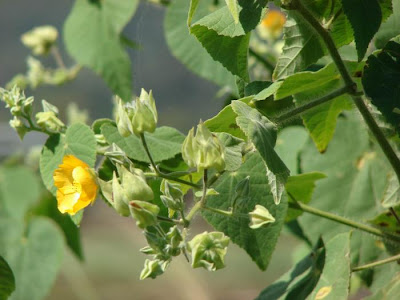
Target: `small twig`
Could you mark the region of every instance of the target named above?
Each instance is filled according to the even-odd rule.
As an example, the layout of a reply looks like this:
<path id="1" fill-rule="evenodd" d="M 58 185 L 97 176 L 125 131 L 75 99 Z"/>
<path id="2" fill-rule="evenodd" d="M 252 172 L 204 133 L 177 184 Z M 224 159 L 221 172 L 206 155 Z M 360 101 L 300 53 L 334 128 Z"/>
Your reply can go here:
<path id="1" fill-rule="evenodd" d="M 58 67 L 62 69 L 67 69 L 62 58 L 59 50 L 57 46 L 54 45 L 51 49 L 51 52 L 55 60 Z"/>
<path id="2" fill-rule="evenodd" d="M 381 260 L 367 264 L 360 266 L 354 267 L 352 270 L 352 272 L 362 271 L 363 270 L 372 268 L 386 264 L 391 262 L 398 261 L 400 260 L 400 254 L 397 254 L 397 255 Z"/>

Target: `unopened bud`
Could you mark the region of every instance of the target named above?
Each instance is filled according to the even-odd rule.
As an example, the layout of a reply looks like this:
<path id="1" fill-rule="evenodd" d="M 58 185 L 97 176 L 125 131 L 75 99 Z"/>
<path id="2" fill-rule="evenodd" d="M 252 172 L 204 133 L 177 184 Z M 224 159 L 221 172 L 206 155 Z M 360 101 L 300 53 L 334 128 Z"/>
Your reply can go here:
<path id="1" fill-rule="evenodd" d="M 129 205 L 131 212 L 132 216 L 136 219 L 136 222 L 137 226 L 143 229 L 149 226 L 152 226 L 157 224 L 158 223 L 157 216 L 160 210 L 160 209 L 157 205 L 144 201 L 134 200 L 129 203 Z"/>
<path id="2" fill-rule="evenodd" d="M 52 26 L 41 26 L 35 28 L 28 32 L 22 35 L 21 40 L 24 45 L 32 50 L 33 54 L 38 55 L 42 55 L 47 54 L 57 39 L 58 35 L 57 29 Z"/>
<path id="3" fill-rule="evenodd" d="M 149 201 L 154 198 L 154 194 L 152 190 L 148 184 L 147 184 L 145 176 L 142 170 L 134 168 L 130 171 L 123 166 L 118 167 L 120 176 L 121 176 L 121 180 L 122 186 L 129 200 L 136 200 Z"/>
<path id="4" fill-rule="evenodd" d="M 133 131 L 131 121 L 128 112 L 133 109 L 127 105 L 124 105 L 119 97 L 116 97 L 117 105 L 116 119 L 117 127 L 119 134 L 124 137 L 127 137 L 133 134 Z"/>
<path id="5" fill-rule="evenodd" d="M 179 211 L 182 210 L 183 206 L 183 193 L 180 188 L 180 185 L 172 183 L 164 179 L 161 184 L 161 192 L 164 194 L 160 196 L 160 197 L 163 203 L 166 207 L 175 211 Z"/>
<path id="6" fill-rule="evenodd" d="M 22 121 L 16 117 L 14 117 L 9 123 L 11 127 L 15 129 L 17 132 L 17 133 L 21 140 L 22 140 L 25 135 L 28 131 L 28 129 Z"/>
<path id="7" fill-rule="evenodd" d="M 40 112 L 36 114 L 36 121 L 38 125 L 47 130 L 56 133 L 61 131 L 65 126 L 63 122 L 59 119 L 57 117 L 56 113 L 52 112 L 53 111 L 49 111 L 47 112 Z"/>
<path id="8" fill-rule="evenodd" d="M 143 88 L 139 98 L 136 98 L 132 119 L 132 128 L 134 133 L 139 136 L 145 132 L 149 132 L 151 133 L 155 131 L 157 125 L 158 117 L 154 99 L 151 90 L 148 94 Z"/>
<path id="9" fill-rule="evenodd" d="M 38 60 L 32 57 L 28 57 L 27 62 L 28 69 L 27 74 L 27 78 L 32 88 L 36 88 L 37 87 L 45 81 L 46 71 L 41 62 Z"/>
<path id="10" fill-rule="evenodd" d="M 218 171 L 222 171 L 225 167 L 225 150 L 223 145 L 217 136 L 213 135 L 201 121 L 197 128 L 196 136 L 194 133 L 194 127 L 189 131 L 188 135 L 185 139 L 182 146 L 182 154 L 183 158 L 187 164 L 191 167 L 197 167 L 198 171 L 206 169 L 213 168 L 217 169 Z"/>
<path id="11" fill-rule="evenodd" d="M 158 259 L 154 260 L 152 260 L 146 259 L 144 266 L 144 268 L 141 273 L 140 276 L 140 280 L 143 280 L 147 278 L 153 278 L 153 279 L 160 275 L 164 273 L 169 264 L 169 261 L 163 261 Z"/>
<path id="12" fill-rule="evenodd" d="M 271 223 L 275 222 L 275 218 L 271 215 L 267 208 L 264 208 L 266 207 L 260 205 L 256 205 L 254 210 L 251 212 L 249 214 L 251 222 L 249 226 L 250 228 L 255 229 L 259 228 L 270 223 Z"/>
<path id="13" fill-rule="evenodd" d="M 120 215 L 125 216 L 129 216 L 130 214 L 130 210 L 128 205 L 129 201 L 129 200 L 124 190 L 118 181 L 118 179 L 115 172 L 113 172 L 112 187 L 112 201 L 111 203 L 114 208 Z"/>
<path id="14" fill-rule="evenodd" d="M 195 268 L 202 267 L 210 271 L 214 271 L 222 268 L 226 265 L 224 263 L 224 258 L 226 254 L 228 245 L 230 239 L 221 232 L 205 232 L 195 236 L 188 244 L 188 248 L 191 252 L 192 258 L 192 267 Z"/>
<path id="15" fill-rule="evenodd" d="M 181 233 L 177 227 L 178 226 L 174 226 L 170 228 L 170 229 L 166 235 L 166 236 L 168 243 L 166 247 L 166 252 L 172 256 L 176 256 L 180 254 L 181 250 L 181 244 L 183 240 Z"/>

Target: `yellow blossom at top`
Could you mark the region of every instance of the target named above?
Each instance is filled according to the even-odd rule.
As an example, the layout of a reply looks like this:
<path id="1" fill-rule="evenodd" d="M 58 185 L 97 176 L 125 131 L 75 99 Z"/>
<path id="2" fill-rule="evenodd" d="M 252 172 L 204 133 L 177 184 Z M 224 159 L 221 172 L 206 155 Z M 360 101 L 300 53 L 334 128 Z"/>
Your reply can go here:
<path id="1" fill-rule="evenodd" d="M 90 168 L 86 163 L 71 155 L 64 156 L 62 164 L 55 171 L 53 175 L 54 183 L 57 188 L 57 195 L 56 193 L 59 211 L 63 213 L 70 213 L 68 214 L 73 215 L 95 201 L 98 188 L 93 171 Z"/>
<path id="2" fill-rule="evenodd" d="M 261 26 L 266 32 L 270 36 L 276 39 L 277 38 L 281 35 L 286 19 L 285 15 L 281 12 L 277 10 L 268 10 L 263 20 L 262 21 Z"/>

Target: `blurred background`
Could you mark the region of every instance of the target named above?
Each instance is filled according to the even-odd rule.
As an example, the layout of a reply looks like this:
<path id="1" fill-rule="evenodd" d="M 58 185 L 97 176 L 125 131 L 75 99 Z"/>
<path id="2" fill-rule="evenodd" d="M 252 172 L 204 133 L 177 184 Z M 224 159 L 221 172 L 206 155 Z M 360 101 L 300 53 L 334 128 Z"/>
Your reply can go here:
<path id="1" fill-rule="evenodd" d="M 155 280 L 139 281 L 139 275 L 146 257 L 138 251 L 146 244 L 143 235 L 136 227 L 133 220 L 121 217 L 99 200 L 92 208 L 87 210 L 81 226 L 82 240 L 86 260 L 81 264 L 70 252 L 66 253 L 62 269 L 55 285 L 48 297 L 48 299 L 194 299 L 253 299 L 265 287 L 289 269 L 292 264 L 294 252 L 301 256 L 301 249 L 295 250 L 299 242 L 283 233 L 267 272 L 261 272 L 243 250 L 233 245 L 229 247 L 226 261 L 227 267 L 215 273 L 197 269 L 193 270 L 183 257 L 174 260 L 165 274 Z M 201 119 L 205 120 L 217 113 L 223 106 L 223 99 L 215 97 L 219 87 L 198 77 L 189 71 L 169 53 L 163 34 L 164 9 L 161 7 L 142 2 L 135 16 L 123 32 L 129 38 L 140 44 L 141 50 L 128 50 L 132 60 L 134 92 L 138 93 L 142 87 L 153 90 L 159 113 L 159 125 L 172 126 L 185 133 Z M 16 73 L 26 73 L 26 59 L 30 51 L 20 43 L 20 36 L 33 27 L 43 25 L 54 25 L 62 34 L 62 25 L 72 6 L 73 1 L 38 0 L 34 1 L 12 0 L 0 0 L 0 86 L 4 86 Z M 25 94 L 35 96 L 37 106 L 42 98 L 59 107 L 63 119 L 67 103 L 76 102 L 80 109 L 87 110 L 91 119 L 112 117 L 111 93 L 102 80 L 88 69 L 84 69 L 75 80 L 60 87 L 41 87 L 35 90 L 27 90 Z M 44 144 L 46 136 L 30 132 L 22 143 L 13 129 L 10 128 L 8 122 L 11 117 L 8 110 L 1 103 L 0 112 L 0 161 L 12 153 L 26 153 L 31 146 Z M 199 232 L 212 229 L 206 224 L 199 220 L 192 231 Z M 61 37 L 58 45 L 64 59 L 69 66 L 73 63 L 64 50 Z M 54 64 L 52 57 L 48 57 L 48 65 Z"/>

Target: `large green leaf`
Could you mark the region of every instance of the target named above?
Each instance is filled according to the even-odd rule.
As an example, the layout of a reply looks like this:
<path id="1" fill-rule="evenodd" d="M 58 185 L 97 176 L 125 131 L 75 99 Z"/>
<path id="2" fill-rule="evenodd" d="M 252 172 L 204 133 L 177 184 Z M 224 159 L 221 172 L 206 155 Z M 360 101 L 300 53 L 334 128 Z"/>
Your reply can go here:
<path id="1" fill-rule="evenodd" d="M 280 299 L 285 300 L 292 300 L 290 299 L 302 300 L 306 299 L 308 295 L 312 292 L 318 281 L 324 267 L 326 250 L 323 246 L 322 240 L 319 240 L 315 246 L 312 252 L 300 261 L 286 273 L 260 293 L 256 300 L 276 300 Z"/>
<path id="2" fill-rule="evenodd" d="M 372 102 L 382 113 L 387 121 L 395 127 L 398 132 L 400 129 L 400 48 L 400 36 L 388 42 L 382 51 L 379 51 L 369 56 L 364 70 L 364 74 L 362 81 L 365 92 Z"/>
<path id="3" fill-rule="evenodd" d="M 14 218 L 17 220 L 22 221 L 27 211 L 38 201 L 40 194 L 40 186 L 37 178 L 33 172 L 27 168 L 18 166 L 11 167 L 0 167 L 0 215 Z"/>
<path id="4" fill-rule="evenodd" d="M 8 299 L 8 298 L 15 289 L 15 279 L 12 271 L 10 267 L 7 262 L 6 262 L 2 256 L 0 256 L 0 300 L 4 300 Z"/>
<path id="5" fill-rule="evenodd" d="M 229 217 L 205 211 L 204 210 L 203 215 L 208 222 L 217 230 L 222 231 L 231 238 L 232 242 L 242 247 L 263 271 L 267 268 L 284 222 L 287 208 L 287 201 L 284 197 L 279 205 L 275 205 L 272 194 L 269 190 L 268 181 L 266 177 L 266 170 L 261 158 L 258 154 L 254 153 L 246 156 L 246 160 L 240 168 L 234 172 L 225 172 L 219 179 L 214 187 L 220 195 L 210 196 L 207 201 L 207 206 L 226 210 L 230 207 L 232 198 L 235 196 L 235 186 L 242 180 L 249 176 L 249 181 L 250 197 L 238 205 L 236 212 L 239 214 L 247 214 L 253 210 L 256 204 L 264 205 L 274 217 L 277 220 L 267 226 L 252 230 L 249 226 L 250 219 L 246 217 Z"/>
<path id="6" fill-rule="evenodd" d="M 220 133 L 216 133 L 217 136 L 224 146 L 225 148 L 225 170 L 230 171 L 234 171 L 238 169 L 241 165 L 242 163 L 242 148 L 244 144 L 243 140 L 235 137 L 227 133 L 222 132 Z"/>
<path id="7" fill-rule="evenodd" d="M 129 57 L 127 53 L 124 49 L 120 39 L 120 34 L 122 30 L 132 17 L 138 5 L 138 0 L 127 1 L 123 0 L 105 1 L 93 0 L 95 1 L 81 0 L 76 0 L 75 4 L 64 25 L 64 34 L 66 47 L 71 56 L 79 63 L 90 68 L 102 77 L 112 91 L 126 101 L 130 100 L 132 92 L 132 84 L 131 65 Z"/>
<path id="8" fill-rule="evenodd" d="M 383 300 L 381 299 L 390 300 L 396 300 L 399 298 L 400 292 L 400 273 L 396 273 L 394 277 L 392 276 L 387 279 L 391 280 L 380 290 L 373 295 L 365 299 L 370 300 Z"/>
<path id="9" fill-rule="evenodd" d="M 378 30 L 380 26 L 382 19 L 382 13 L 381 8 L 377 0 L 371 0 L 367 1 L 361 0 L 342 0 L 343 9 L 345 13 L 351 24 L 354 31 L 354 35 L 358 56 L 359 61 L 362 60 L 367 50 L 369 44 L 375 34 Z"/>
<path id="10" fill-rule="evenodd" d="M 158 127 L 154 133 L 146 133 L 145 136 L 150 151 L 155 162 L 159 162 L 164 160 L 171 159 L 181 152 L 181 146 L 185 137 L 180 132 L 173 128 L 169 127 Z M 150 161 L 139 138 L 133 135 L 125 138 L 120 135 L 116 127 L 110 124 L 106 124 L 101 127 L 101 131 L 109 144 L 115 143 L 119 147 L 125 152 L 127 156 L 135 160 L 149 163 Z"/>
<path id="11" fill-rule="evenodd" d="M 223 86 L 228 85 L 235 91 L 235 83 L 234 76 L 218 62 L 214 61 L 213 59 L 197 40 L 194 36 L 189 33 L 187 22 L 190 1 L 186 0 L 175 0 L 168 6 L 164 24 L 166 40 L 169 47 L 173 55 L 178 59 L 190 70 L 196 74 L 217 84 Z M 203 0 L 197 5 L 196 16 L 192 18 L 196 20 L 209 13 L 215 8 L 212 1 L 207 0 Z"/>
<path id="12" fill-rule="evenodd" d="M 310 65 L 316 62 L 320 58 L 324 56 L 327 52 L 326 48 L 322 40 L 316 32 L 297 12 L 289 11 L 287 20 L 284 29 L 284 39 L 285 43 L 283 47 L 282 53 L 279 58 L 273 74 L 274 79 L 279 79 L 284 78 L 297 72 L 305 69 Z"/>
<path id="13" fill-rule="evenodd" d="M 267 172 L 272 193 L 276 204 L 279 204 L 284 188 L 287 179 L 290 173 L 289 169 L 286 166 L 277 154 L 274 149 L 277 137 L 275 124 L 271 122 L 265 117 L 260 114 L 257 110 L 240 101 L 233 101 L 231 105 L 234 111 L 238 116 L 236 122 L 246 135 L 253 143 L 263 159 L 267 167 Z"/>
<path id="14" fill-rule="evenodd" d="M 43 182 L 44 182 L 48 190 L 55 194 L 56 190 L 54 185 L 53 174 L 54 172 L 62 162 L 64 156 L 70 154 L 87 163 L 93 169 L 96 158 L 96 140 L 93 131 L 86 125 L 77 122 L 68 128 L 65 135 L 58 134 L 50 136 L 44 145 L 40 159 L 40 170 Z"/>
<path id="15" fill-rule="evenodd" d="M 14 273 L 17 288 L 9 299 L 12 300 L 40 300 L 45 298 L 53 284 L 62 262 L 64 242 L 60 231 L 55 227 L 53 223 L 44 218 L 37 217 L 32 219 L 29 223 L 25 233 L 18 222 L 2 219 L 0 222 L 0 236 L 6 235 L 8 238 L 7 244 L 0 244 L 0 254 L 6 259 Z"/>
<path id="16" fill-rule="evenodd" d="M 80 235 L 80 231 L 78 227 L 74 223 L 69 215 L 63 214 L 58 210 L 57 205 L 57 201 L 52 195 L 48 193 L 42 197 L 41 201 L 37 207 L 35 208 L 33 213 L 36 215 L 49 217 L 50 218 L 57 223 L 57 224 L 63 232 L 66 241 L 68 246 L 72 251 L 79 259 L 83 260 L 83 253 L 81 243 Z"/>
<path id="17" fill-rule="evenodd" d="M 383 48 L 389 40 L 398 35 L 400 35 L 400 0 L 393 0 L 393 13 L 381 26 L 378 32 L 375 37 L 375 44 L 377 48 Z"/>

